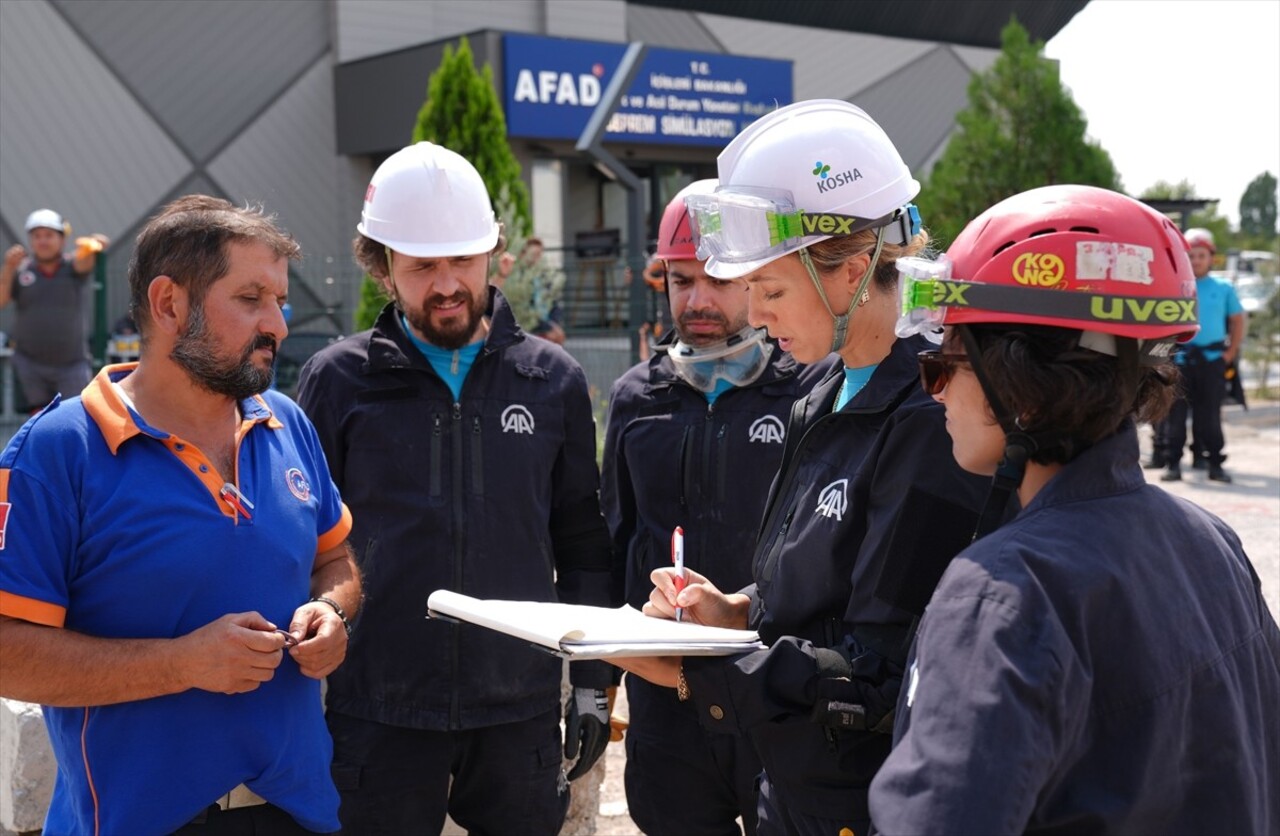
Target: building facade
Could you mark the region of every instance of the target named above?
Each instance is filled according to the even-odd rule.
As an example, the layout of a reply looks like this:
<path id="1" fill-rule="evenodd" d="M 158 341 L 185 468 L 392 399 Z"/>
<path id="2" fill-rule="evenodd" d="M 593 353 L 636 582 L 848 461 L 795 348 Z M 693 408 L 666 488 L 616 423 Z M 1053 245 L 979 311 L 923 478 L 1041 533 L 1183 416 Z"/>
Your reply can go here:
<path id="1" fill-rule="evenodd" d="M 554 104 L 586 112 L 627 43 L 641 42 L 669 60 L 688 59 L 691 75 L 712 75 L 746 121 L 761 104 L 824 97 L 850 99 L 886 127 L 914 171 L 925 173 L 944 148 L 971 74 L 987 68 L 998 54 L 999 28 L 1015 13 L 1039 39 L 1048 39 L 1084 5 L 1084 0 L 1007 0 L 946 4 L 950 21 L 936 18 L 937 4 L 914 0 L 835 3 L 692 0 L 269 0 L 6 0 L 0 4 L 0 249 L 25 239 L 22 222 L 33 208 L 56 208 L 79 233 L 104 232 L 117 242 L 110 255 L 106 293 L 107 323 L 126 312 L 128 292 L 124 277 L 133 236 L 157 208 L 182 193 L 203 192 L 267 206 L 299 240 L 306 254 L 292 288 L 294 334 L 332 335 L 350 330 L 359 287 L 349 251 L 365 185 L 380 159 L 408 142 L 431 75 L 445 44 L 466 33 L 479 63 L 489 61 L 512 128 L 510 139 L 532 193 L 535 234 L 570 260 L 592 232 L 626 231 L 627 191 L 574 148 L 572 133 L 534 136 Z M 714 174 L 715 155 L 728 139 L 724 113 L 657 114 L 686 136 L 644 136 L 653 123 L 638 115 L 629 118 L 634 131 L 609 135 L 605 146 L 643 182 L 644 234 L 653 236 L 662 205 L 686 182 Z M 555 65 L 558 52 L 599 52 L 594 83 Z M 616 287 L 618 268 L 596 263 L 576 279 L 585 286 Z M 507 67 L 502 59 L 518 47 L 547 66 Z M 700 98 L 677 73 L 665 72 L 676 86 L 659 96 Z M 578 325 L 618 324 L 625 315 L 597 308 L 595 320 Z M 522 120 L 514 110 L 534 103 L 545 107 Z M 733 83 L 744 76 L 752 89 L 735 97 Z M 730 60 L 746 70 L 715 75 Z M 6 330 L 11 312 L 0 312 L 0 330 Z"/>

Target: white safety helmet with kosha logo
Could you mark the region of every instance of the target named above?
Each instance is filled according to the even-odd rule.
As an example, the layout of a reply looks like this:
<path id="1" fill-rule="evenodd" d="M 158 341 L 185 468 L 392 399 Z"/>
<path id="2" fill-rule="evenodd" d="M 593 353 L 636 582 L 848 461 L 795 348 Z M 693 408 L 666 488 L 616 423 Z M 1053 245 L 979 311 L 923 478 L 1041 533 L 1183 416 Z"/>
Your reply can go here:
<path id="1" fill-rule="evenodd" d="M 833 351 L 843 344 L 849 318 L 871 277 L 883 243 L 906 244 L 919 229 L 919 215 L 910 202 L 921 189 L 883 129 L 861 109 L 843 100 L 818 99 L 800 102 L 767 114 L 740 133 L 718 156 L 719 188 L 712 194 L 687 197 L 700 257 L 707 259 L 706 272 L 717 279 L 740 278 L 786 255 L 797 252 L 836 323 Z M 877 230 L 877 242 L 867 273 L 847 312 L 840 316 L 832 310 L 805 248 L 835 236 L 850 235 L 869 229 Z"/>
<path id="2" fill-rule="evenodd" d="M 472 164 L 456 152 L 428 142 L 420 142 L 392 154 L 376 170 L 367 189 L 358 232 L 392 250 L 408 256 L 427 258 L 489 254 L 497 244 L 499 229 L 485 184 Z"/>

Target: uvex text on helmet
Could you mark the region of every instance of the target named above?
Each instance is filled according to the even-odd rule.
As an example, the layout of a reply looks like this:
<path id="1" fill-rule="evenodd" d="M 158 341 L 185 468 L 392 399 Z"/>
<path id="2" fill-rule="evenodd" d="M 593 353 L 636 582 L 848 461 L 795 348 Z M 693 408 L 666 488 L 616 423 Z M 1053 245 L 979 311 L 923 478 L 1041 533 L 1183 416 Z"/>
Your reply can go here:
<path id="1" fill-rule="evenodd" d="M 1149 340 L 1188 339 L 1198 330 L 1195 282 L 1180 232 L 1168 218 L 1139 201 L 1115 192 L 1090 186 L 1056 185 L 1029 190 L 999 202 L 969 223 L 946 252 L 950 265 L 950 280 L 940 288 L 946 324 L 983 323 L 1033 323 Z"/>

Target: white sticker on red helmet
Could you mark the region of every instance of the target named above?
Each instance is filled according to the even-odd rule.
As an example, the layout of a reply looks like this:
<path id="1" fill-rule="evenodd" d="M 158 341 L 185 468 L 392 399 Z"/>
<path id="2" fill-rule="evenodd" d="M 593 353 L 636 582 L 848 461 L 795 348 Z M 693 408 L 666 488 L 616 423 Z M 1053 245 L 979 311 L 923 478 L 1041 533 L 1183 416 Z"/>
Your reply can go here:
<path id="1" fill-rule="evenodd" d="M 1153 283 L 1150 267 L 1155 254 L 1151 248 L 1137 245 L 1098 241 L 1077 242 L 1076 269 L 1076 280 L 1111 280 L 1149 285 Z"/>

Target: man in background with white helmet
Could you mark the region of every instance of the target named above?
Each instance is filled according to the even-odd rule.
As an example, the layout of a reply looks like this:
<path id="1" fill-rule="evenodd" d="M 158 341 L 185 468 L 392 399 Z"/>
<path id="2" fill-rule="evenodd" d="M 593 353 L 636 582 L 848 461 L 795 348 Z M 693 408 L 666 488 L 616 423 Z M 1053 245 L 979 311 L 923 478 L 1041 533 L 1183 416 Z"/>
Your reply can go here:
<path id="1" fill-rule="evenodd" d="M 1212 233 L 1203 228 L 1193 228 L 1184 233 L 1195 280 L 1200 330 L 1189 342 L 1180 346 L 1175 358 L 1182 375 L 1182 396 L 1176 400 L 1163 424 L 1165 471 L 1161 476 L 1161 481 L 1177 481 L 1181 479 L 1181 460 L 1187 439 L 1187 419 L 1190 414 L 1194 443 L 1193 456 L 1204 458 L 1208 466 L 1208 479 L 1228 483 L 1232 480 L 1222 467 L 1224 439 L 1221 423 L 1221 406 L 1225 390 L 1224 370 L 1235 361 L 1243 344 L 1246 326 L 1244 310 L 1230 282 L 1209 275 L 1216 247 Z"/>
<path id="2" fill-rule="evenodd" d="M 700 180 L 685 188 L 669 203 L 661 219 L 656 257 L 662 261 L 674 330 L 665 334 L 654 357 L 633 367 L 615 382 L 610 394 L 600 497 L 614 538 L 616 564 L 627 602 L 639 610 L 650 597 L 650 571 L 671 564 L 670 544 L 675 527 L 682 527 L 687 565 L 728 590 L 751 584 L 751 557 L 770 485 L 781 461 L 790 408 L 818 379 L 748 324 L 746 285 L 709 278 L 696 254 L 684 197 L 714 192 L 716 180 Z M 747 738 L 705 732 L 692 705 L 681 703 L 674 692 L 634 676 L 626 678 L 630 721 L 627 737 L 626 791 L 630 815 L 645 833 L 697 835 L 739 832 L 735 821 L 740 815 L 749 835 L 756 830 L 755 782 L 762 765 Z"/>
<path id="3" fill-rule="evenodd" d="M 317 353 L 301 370 L 298 399 L 315 422 L 334 477 L 354 515 L 353 534 L 369 600 L 353 632 L 348 667 L 329 679 L 328 720 L 335 744 L 333 775 L 342 798 L 342 824 L 348 833 L 440 832 L 447 814 L 470 832 L 556 834 L 568 808 L 559 724 L 561 661 L 497 632 L 426 618 L 427 597 L 441 587 L 476 597 L 610 605 L 610 543 L 599 505 L 594 423 L 584 371 L 559 345 L 529 337 L 518 327 L 502 294 L 489 286 L 490 261 L 505 249 L 483 180 L 467 159 L 424 141 L 395 153 L 377 169 L 368 188 L 354 246 L 357 263 L 382 283 L 392 298 L 370 330 L 349 337 Z M 572 665 L 573 692 L 562 751 L 576 762 L 567 779 L 586 773 L 607 745 L 609 667 L 597 661 Z"/>
<path id="4" fill-rule="evenodd" d="M 40 208 L 29 215 L 25 224 L 31 253 L 18 243 L 7 249 L 0 271 L 0 309 L 16 300 L 13 362 L 28 407 L 38 410 L 60 393 L 65 397 L 77 396 L 92 378 L 87 349 L 86 290 L 98 253 L 110 243 L 106 235 L 96 234 L 79 239 L 74 255 L 65 255 L 62 249 L 70 228 L 56 211 Z"/>

